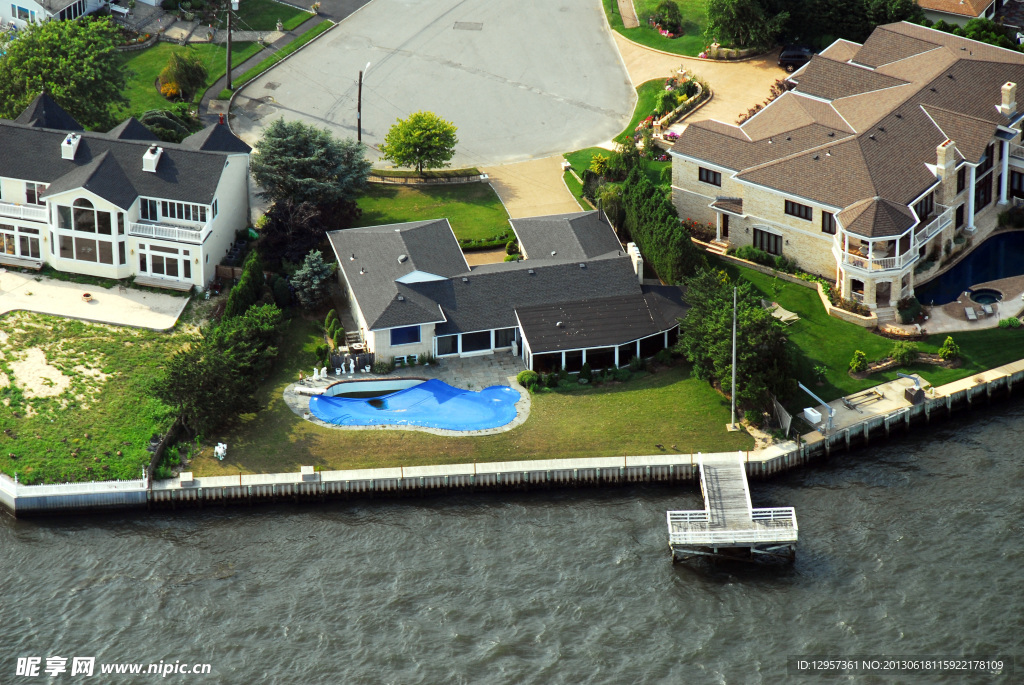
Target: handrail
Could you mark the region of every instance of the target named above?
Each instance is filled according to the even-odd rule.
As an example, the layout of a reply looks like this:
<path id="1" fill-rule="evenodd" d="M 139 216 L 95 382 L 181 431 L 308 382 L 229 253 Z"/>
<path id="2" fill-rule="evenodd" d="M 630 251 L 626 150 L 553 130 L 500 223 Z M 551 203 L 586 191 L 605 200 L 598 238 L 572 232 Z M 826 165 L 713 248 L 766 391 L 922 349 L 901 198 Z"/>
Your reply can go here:
<path id="1" fill-rule="evenodd" d="M 197 244 L 201 244 L 209 234 L 209 224 L 205 224 L 197 228 L 156 223 L 145 223 L 129 222 L 128 233 L 135 236 L 170 240 Z"/>
<path id="2" fill-rule="evenodd" d="M 0 215 L 14 218 L 44 222 L 48 220 L 47 210 L 43 207 L 36 207 L 3 202 L 0 202 Z"/>

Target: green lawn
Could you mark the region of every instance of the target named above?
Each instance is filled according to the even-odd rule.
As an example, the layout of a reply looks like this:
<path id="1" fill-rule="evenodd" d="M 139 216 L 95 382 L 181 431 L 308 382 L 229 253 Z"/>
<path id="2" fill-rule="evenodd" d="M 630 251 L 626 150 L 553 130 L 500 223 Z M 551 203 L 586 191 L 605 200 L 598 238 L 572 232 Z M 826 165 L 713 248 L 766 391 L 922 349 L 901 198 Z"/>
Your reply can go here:
<path id="1" fill-rule="evenodd" d="M 241 86 L 266 71 L 286 57 L 321 34 L 336 25 L 330 21 L 326 20 L 309 29 L 279 50 L 239 76 L 234 76 L 233 80 L 236 87 Z M 218 96 L 219 99 L 229 99 L 231 95 L 231 90 L 223 89 Z M 235 64 L 241 64 L 240 60 Z"/>
<path id="2" fill-rule="evenodd" d="M 574 197 L 582 211 L 591 211 L 593 208 L 585 202 L 582 196 L 582 185 L 573 175 L 570 171 L 565 171 L 563 174 L 563 178 L 569 191 Z"/>
<path id="3" fill-rule="evenodd" d="M 706 8 L 706 0 L 675 0 L 680 8 L 686 26 L 685 35 L 672 39 L 663 36 L 654 29 L 646 24 L 645 17 L 651 13 L 660 0 L 633 0 L 640 22 L 640 27 L 632 29 L 624 29 L 616 0 L 602 0 L 606 15 L 612 28 L 630 40 L 655 49 L 680 55 L 697 56 L 707 46 L 708 41 L 702 36 L 707 23 Z"/>
<path id="4" fill-rule="evenodd" d="M 209 445 L 191 467 L 200 475 L 298 471 L 299 465 L 314 465 L 327 469 L 343 469 L 492 461 L 648 454 L 659 452 L 658 443 L 677 452 L 751 449 L 754 440 L 745 433 L 728 433 L 724 428 L 729 419 L 729 403 L 705 383 L 690 379 L 688 367 L 675 367 L 610 386 L 533 395 L 530 418 L 523 425 L 503 434 L 480 437 L 443 437 L 415 431 L 357 431 L 329 429 L 313 425 L 290 412 L 282 398 L 283 387 L 294 380 L 318 342 L 314 323 L 300 320 L 288 328 L 288 338 L 281 346 L 281 366 L 263 391 L 264 411 L 242 417 L 234 426 L 206 439 L 208 445 L 224 442 L 231 445 L 225 462 L 215 461 Z"/>
<path id="5" fill-rule="evenodd" d="M 435 186 L 409 187 L 393 185 L 369 184 L 366 193 L 358 201 L 362 214 L 354 226 L 370 226 L 432 219 L 447 218 L 460 241 L 495 239 L 510 232 L 509 217 L 496 193 L 488 183 L 467 183 Z"/>
<path id="6" fill-rule="evenodd" d="M 607 149 L 596 147 L 592 147 L 564 154 L 564 158 L 569 161 L 573 169 L 582 177 L 584 171 L 589 168 L 594 155 L 602 154 L 607 157 L 613 154 Z M 643 159 L 642 164 L 645 175 L 656 185 L 661 184 L 661 175 L 663 170 L 671 168 L 671 161 L 662 162 L 653 160 Z"/>
<path id="7" fill-rule="evenodd" d="M 146 449 L 153 434 L 165 432 L 173 421 L 173 412 L 151 395 L 150 386 L 166 358 L 182 345 L 184 338 L 180 332 L 165 333 L 92 324 L 70 319 L 25 313 L 12 313 L 0 319 L 0 434 L 0 470 L 26 483 L 78 481 L 140 478 L 142 466 L 149 466 L 150 456 Z"/>
<path id="8" fill-rule="evenodd" d="M 827 315 L 815 290 L 774 278 L 753 270 L 717 261 L 720 267 L 724 268 L 734 277 L 738 275 L 749 281 L 769 299 L 776 301 L 783 307 L 800 315 L 801 319 L 787 328 L 787 333 L 796 350 L 797 378 L 827 401 L 897 378 L 896 370 L 875 374 L 864 380 L 856 380 L 848 374 L 849 363 L 855 350 L 862 350 L 870 361 L 887 357 L 895 341 L 884 338 L 858 326 Z M 944 369 L 933 365 L 919 364 L 898 371 L 906 373 L 917 373 L 934 385 L 938 386 L 1024 357 L 1024 329 L 994 329 L 952 334 L 961 349 L 964 362 L 960 369 Z M 929 336 L 918 344 L 919 351 L 935 354 L 947 336 L 943 334 Z M 815 386 L 814 365 L 824 365 L 829 369 L 824 386 Z M 806 406 L 806 398 L 802 395 L 790 399 L 794 408 Z"/>
<path id="9" fill-rule="evenodd" d="M 270 31 L 276 30 L 276 24 L 278 20 L 282 21 L 286 31 L 295 28 L 316 15 L 308 11 L 303 10 L 271 0 L 245 0 L 239 3 L 239 10 L 234 13 L 233 30 Z M 218 28 L 226 28 L 226 17 L 221 19 Z"/>
<path id="10" fill-rule="evenodd" d="M 208 70 L 207 87 L 211 86 L 226 73 L 226 50 L 223 45 L 205 44 L 196 44 L 185 46 L 163 42 L 157 44 L 143 51 L 122 53 L 123 69 L 130 71 L 125 93 L 130 104 L 121 112 L 121 116 L 138 115 L 146 111 L 156 109 L 166 109 L 170 103 L 157 91 L 156 80 L 160 72 L 166 65 L 171 53 L 187 50 L 193 50 L 199 55 Z M 260 47 L 257 43 L 247 42 L 232 43 L 232 54 L 233 64 L 239 64 L 258 52 Z"/>
<path id="11" fill-rule="evenodd" d="M 619 142 L 626 142 L 631 140 L 637 126 L 640 122 L 655 113 L 665 87 L 665 79 L 661 78 L 647 81 L 636 88 L 638 97 L 631 120 L 622 133 L 614 139 Z"/>

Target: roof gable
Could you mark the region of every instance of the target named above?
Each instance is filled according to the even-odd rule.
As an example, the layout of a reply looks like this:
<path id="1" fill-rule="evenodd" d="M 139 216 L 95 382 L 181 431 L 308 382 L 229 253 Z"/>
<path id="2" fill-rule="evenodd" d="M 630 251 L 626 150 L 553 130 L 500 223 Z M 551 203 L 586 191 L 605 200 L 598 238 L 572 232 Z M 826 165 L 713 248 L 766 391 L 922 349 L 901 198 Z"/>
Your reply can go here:
<path id="1" fill-rule="evenodd" d="M 106 133 L 107 136 L 114 139 L 143 141 L 148 142 L 160 142 L 159 138 L 134 117 L 130 117 Z"/>
<path id="2" fill-rule="evenodd" d="M 252 148 L 232 133 L 226 124 L 215 123 L 187 137 L 182 141 L 181 145 L 189 149 L 233 153 L 248 154 Z"/>
<path id="3" fill-rule="evenodd" d="M 582 261 L 610 252 L 621 251 L 622 247 L 606 217 L 598 211 L 584 212 L 509 220 L 519 240 L 521 251 L 530 258 L 555 258 L 559 260 Z"/>
<path id="4" fill-rule="evenodd" d="M 850 233 L 870 238 L 885 237 L 897 237 L 918 223 L 910 209 L 904 205 L 892 202 L 876 196 L 855 203 L 835 216 L 843 228 Z"/>
<path id="5" fill-rule="evenodd" d="M 83 131 L 83 127 L 61 107 L 57 103 L 48 93 L 44 92 L 34 98 L 34 99 L 14 121 L 28 126 L 55 129 L 65 131 Z"/>
<path id="6" fill-rule="evenodd" d="M 798 76 L 791 77 L 791 81 L 796 83 L 799 92 L 829 100 L 883 89 L 903 85 L 905 81 L 858 66 L 825 58 L 815 55 Z"/>
<path id="7" fill-rule="evenodd" d="M 49 197 L 80 188 L 88 191 L 114 204 L 122 209 L 130 209 L 138 194 L 121 167 L 108 151 L 104 151 L 98 156 L 76 168 L 52 182 L 43 194 L 44 197 Z"/>

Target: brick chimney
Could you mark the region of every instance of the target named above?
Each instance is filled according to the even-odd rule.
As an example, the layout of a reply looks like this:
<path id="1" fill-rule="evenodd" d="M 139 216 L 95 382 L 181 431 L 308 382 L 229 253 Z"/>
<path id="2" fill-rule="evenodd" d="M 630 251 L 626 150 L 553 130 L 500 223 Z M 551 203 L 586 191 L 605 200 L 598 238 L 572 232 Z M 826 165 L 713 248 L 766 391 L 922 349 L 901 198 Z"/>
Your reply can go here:
<path id="1" fill-rule="evenodd" d="M 936 148 L 937 155 L 936 174 L 941 181 L 940 187 L 935 194 L 935 202 L 946 205 L 951 205 L 956 195 L 957 179 L 957 150 L 955 141 L 947 139 Z"/>
<path id="2" fill-rule="evenodd" d="M 1007 82 L 1001 88 L 1001 104 L 999 108 L 1000 113 L 1008 117 L 1016 113 L 1017 108 L 1016 97 L 1016 93 L 1017 85 L 1012 82 Z"/>

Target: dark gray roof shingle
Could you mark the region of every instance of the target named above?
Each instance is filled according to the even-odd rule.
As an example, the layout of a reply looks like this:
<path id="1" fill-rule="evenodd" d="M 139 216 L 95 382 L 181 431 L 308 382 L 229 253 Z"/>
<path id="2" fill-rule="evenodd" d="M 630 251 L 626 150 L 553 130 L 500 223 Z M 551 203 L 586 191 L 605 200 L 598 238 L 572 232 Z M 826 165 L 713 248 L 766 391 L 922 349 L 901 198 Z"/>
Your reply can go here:
<path id="1" fill-rule="evenodd" d="M 528 258 L 554 258 L 567 260 L 583 260 L 622 249 L 613 229 L 600 212 L 590 211 L 558 215 L 514 219 L 509 220 L 519 240 L 521 249 Z"/>
<path id="2" fill-rule="evenodd" d="M 151 142 L 160 142 L 159 138 L 134 117 L 130 117 L 120 124 L 106 133 L 107 137 L 123 140 L 131 140 Z"/>
<path id="3" fill-rule="evenodd" d="M 44 92 L 37 96 L 14 121 L 18 123 L 34 127 L 57 129 L 65 131 L 82 131 L 83 127 L 61 107 L 57 103 L 49 94 Z"/>
<path id="4" fill-rule="evenodd" d="M 232 133 L 226 124 L 215 123 L 185 138 L 180 145 L 186 149 L 247 154 L 251 151 L 251 147 Z"/>
<path id="5" fill-rule="evenodd" d="M 83 188 L 113 203 L 123 209 L 129 209 L 139 195 L 121 167 L 109 151 L 105 151 L 87 163 L 73 169 L 61 177 L 53 181 L 42 195 L 48 197 L 79 188 Z"/>

